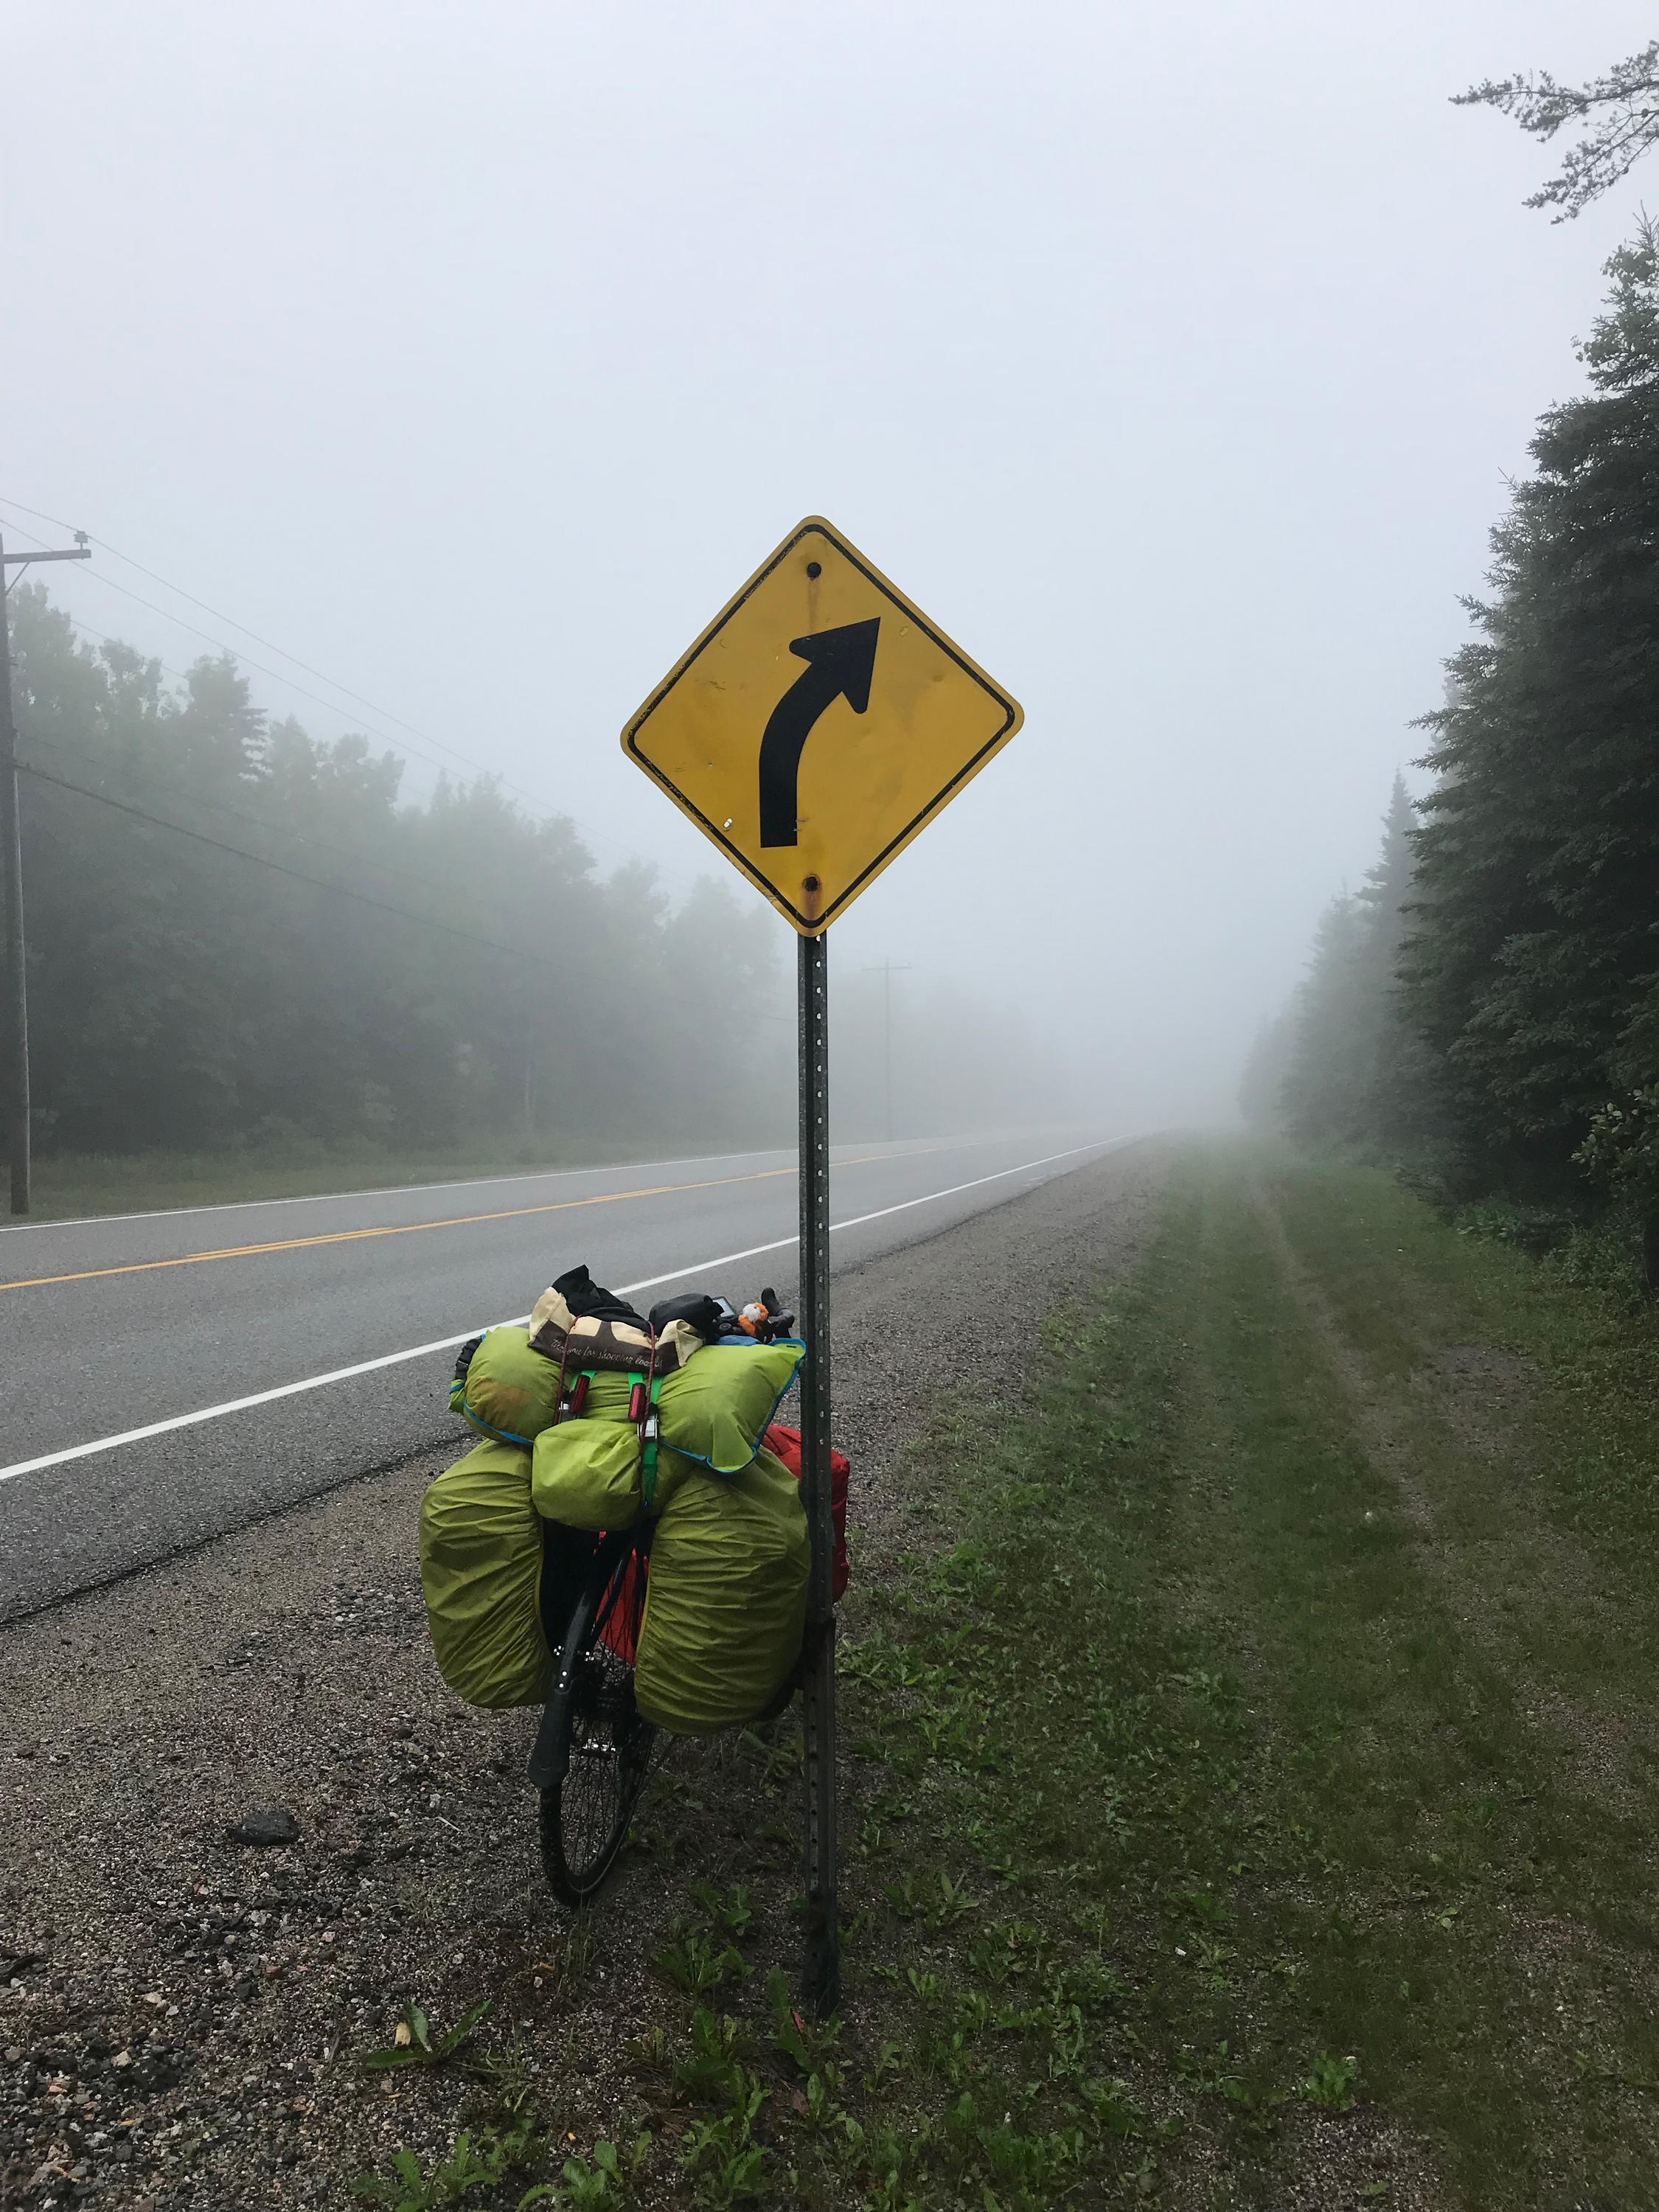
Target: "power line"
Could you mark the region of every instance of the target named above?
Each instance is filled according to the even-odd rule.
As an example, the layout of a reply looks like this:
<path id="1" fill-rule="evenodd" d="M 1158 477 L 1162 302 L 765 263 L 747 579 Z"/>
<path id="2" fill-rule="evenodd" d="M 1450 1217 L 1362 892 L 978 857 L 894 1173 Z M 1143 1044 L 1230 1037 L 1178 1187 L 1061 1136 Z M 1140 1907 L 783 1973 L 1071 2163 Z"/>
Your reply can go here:
<path id="1" fill-rule="evenodd" d="M 228 641 L 207 632 L 106 575 L 97 575 L 95 580 L 174 623 L 210 645 L 214 645 L 243 665 L 255 670 L 334 714 L 343 714 L 342 708 L 287 676 L 255 659 Z M 441 769 L 443 763 L 422 755 L 404 739 L 399 739 L 368 723 L 366 726 L 394 748 L 424 760 L 426 765 Z M 463 765 L 489 775 L 477 763 L 447 747 L 441 747 Z"/>
<path id="2" fill-rule="evenodd" d="M 199 609 L 228 623 L 351 700 L 477 774 L 490 776 L 545 819 L 571 819 L 509 778 L 490 769 L 475 757 L 430 735 L 226 613 L 221 611 L 102 538 L 88 532 L 90 542 Z M 332 714 L 344 716 L 344 709 L 285 675 L 249 658 L 242 649 L 206 631 L 101 574 L 98 580 L 150 611 L 227 653 Z M 443 768 L 386 729 L 368 723 L 364 726 L 395 749 L 424 760 L 428 767 Z M 6 495 L 0 495 L 0 504 L 70 529 L 54 517 Z M 584 830 L 580 833 L 588 841 L 637 858 L 618 842 Z"/>
<path id="3" fill-rule="evenodd" d="M 203 796 L 192 790 L 185 795 L 192 806 L 219 813 L 295 843 L 341 857 L 349 866 L 363 866 L 363 853 L 308 829 L 298 830 L 279 820 L 236 805 L 223 799 Z M 161 777 L 136 770 L 125 760 L 116 762 L 91 747 L 60 738 L 56 741 L 55 749 L 76 755 L 91 768 L 105 769 L 149 791 L 169 799 L 181 794 Z M 483 908 L 489 902 L 477 894 L 463 891 L 459 894 L 466 902 Z M 100 789 L 86 794 L 108 801 L 108 794 Z"/>
<path id="4" fill-rule="evenodd" d="M 64 617 L 73 629 L 83 637 L 94 641 L 104 647 L 127 647 L 127 641 L 115 637 L 112 634 L 105 632 L 70 612 L 67 609 L 63 609 Z M 190 681 L 188 672 L 179 669 L 167 663 L 157 655 L 144 653 L 142 658 L 153 665 L 177 683 L 187 685 Z M 567 820 L 571 817 L 549 815 L 543 818 L 550 820 Z M 397 745 L 398 750 L 408 750 L 395 740 L 386 738 L 385 742 Z M 336 743 L 340 741 L 325 737 L 316 741 L 324 744 Z M 383 734 L 377 731 L 368 730 L 365 733 L 379 737 Z M 337 714 L 343 712 L 339 708 L 330 707 L 330 711 Z M 287 683 L 288 679 L 277 676 L 276 681 Z M 258 667 L 258 664 L 249 662 L 248 666 Z M 128 647 L 128 650 L 139 651 L 142 649 Z M 434 766 L 438 764 L 431 763 L 424 763 L 425 765 Z M 328 702 L 319 702 L 325 706 L 330 706 Z M 201 635 L 205 634 L 196 631 L 195 635 Z M 210 642 L 219 642 L 219 641 L 209 640 Z M 139 602 L 148 606 L 149 602 Z M 118 585 L 112 588 L 121 589 Z M 175 619 L 168 616 L 168 619 Z M 415 756 L 417 759 L 422 757 Z"/>
<path id="5" fill-rule="evenodd" d="M 126 646 L 126 641 L 118 639 L 65 611 L 64 617 L 73 629 L 83 637 L 90 639 L 105 647 Z M 188 675 L 161 659 L 159 656 L 145 653 L 142 657 L 178 683 L 187 684 Z M 140 649 L 130 647 L 134 652 Z"/>
<path id="6" fill-rule="evenodd" d="M 296 831 L 270 817 L 246 811 L 218 799 L 198 799 L 194 802 L 279 834 L 291 836 L 301 843 L 314 844 L 358 864 L 361 854 L 310 830 Z M 125 642 L 64 611 L 72 629 L 104 646 L 125 646 Z M 61 749 L 76 752 L 90 762 L 104 765 L 104 757 L 89 747 L 60 738 L 56 741 Z M 179 682 L 188 682 L 186 675 L 155 656 L 146 654 L 143 658 Z M 140 775 L 134 779 L 153 789 L 167 789 L 157 778 Z M 571 826 L 580 842 L 586 843 L 586 835 L 572 822 Z M 325 744 L 343 741 L 324 739 L 316 742 Z M 568 817 L 550 817 L 554 820 L 570 821 Z M 131 773 L 123 762 L 122 773 Z"/>
<path id="7" fill-rule="evenodd" d="M 193 803 L 260 829 L 336 854 L 353 865 L 361 865 L 362 854 L 312 830 L 297 831 L 267 817 L 248 811 L 220 799 L 203 798 L 192 794 Z M 106 645 L 125 644 L 64 611 L 65 618 L 76 630 Z M 57 741 L 60 750 L 73 752 L 94 766 L 111 765 L 92 748 L 60 738 Z M 156 777 L 134 773 L 127 763 L 121 763 L 121 773 L 146 788 L 167 793 L 169 787 Z M 153 655 L 143 657 L 179 682 L 187 680 L 183 674 Z M 481 905 L 486 902 L 472 894 L 461 894 L 471 903 Z M 33 543 L 45 544 L 33 532 L 21 532 Z M 88 793 L 109 803 L 106 793 Z"/>
<path id="8" fill-rule="evenodd" d="M 58 610 L 74 629 L 82 636 L 105 647 L 116 646 L 140 653 L 140 648 L 127 646 L 127 641 L 100 629 L 64 607 Z M 142 658 L 179 683 L 188 684 L 188 672 L 176 668 L 155 654 L 143 652 Z M 44 547 L 46 543 L 35 533 L 9 526 L 35 544 Z"/>
<path id="9" fill-rule="evenodd" d="M 18 772 L 61 789 L 78 794 L 144 823 L 264 867 L 280 874 L 448 936 L 539 966 L 543 965 L 520 948 L 476 934 L 295 868 L 276 860 L 150 813 L 85 786 L 80 785 L 20 759 L 16 763 Z"/>
<path id="10" fill-rule="evenodd" d="M 118 639 L 74 615 L 65 607 L 58 610 L 76 631 L 103 646 L 126 646 L 126 641 Z M 186 672 L 177 669 L 156 655 L 146 653 L 142 656 L 178 683 L 187 684 L 189 679 Z M 14 525 L 8 527 L 44 550 L 48 543 L 35 533 Z M 0 501 L 0 504 L 16 505 L 15 501 Z M 139 651 L 136 647 L 128 650 Z"/>
<path id="11" fill-rule="evenodd" d="M 259 645 L 289 660 L 349 699 L 393 722 L 410 734 L 449 753 L 465 764 L 477 768 L 481 765 L 465 755 L 425 733 L 417 727 L 312 665 L 275 641 L 265 638 L 236 618 L 216 608 L 103 540 L 94 538 L 92 542 L 195 606 L 244 633 Z M 35 515 L 40 519 L 55 522 L 56 519 L 9 498 L 3 503 Z"/>
<path id="12" fill-rule="evenodd" d="M 39 556 L 15 556 L 15 561 L 5 565 L 16 565 L 19 574 L 9 583 L 4 582 L 3 574 L 0 572 L 0 585 L 3 585 L 4 595 L 9 596 L 14 584 L 21 582 L 27 568 L 37 556 L 52 557 L 50 543 L 37 533 L 9 523 L 7 527 L 15 535 L 20 535 L 39 550 Z"/>
<path id="13" fill-rule="evenodd" d="M 431 737 L 391 711 L 383 708 L 313 665 L 273 641 L 268 640 L 234 617 L 213 607 L 193 594 L 102 539 L 88 533 L 93 543 L 193 605 L 238 629 L 266 649 L 275 653 L 327 684 L 345 697 L 395 724 L 423 744 L 433 747 L 464 765 L 482 773 L 491 773 L 475 759 L 443 741 Z M 185 621 L 175 614 L 107 578 L 103 578 L 112 588 L 122 592 L 137 603 L 173 622 L 208 643 L 218 645 L 222 650 L 236 653 L 239 658 L 247 659 L 248 664 L 277 681 L 288 684 L 292 690 L 336 713 L 343 711 L 335 702 L 320 699 L 304 687 L 249 659 L 240 649 Z M 3 503 L 55 523 L 57 519 L 8 497 Z M 386 743 L 398 742 L 387 736 Z"/>
<path id="14" fill-rule="evenodd" d="M 301 696 L 323 708 L 327 713 L 344 718 L 345 711 L 337 702 L 322 697 L 280 672 L 271 669 L 246 655 L 242 650 L 220 637 L 206 632 L 167 609 L 108 577 L 100 575 L 96 580 L 173 623 L 210 645 L 216 646 L 222 651 L 248 667 L 254 669 Z M 419 752 L 404 740 L 398 738 L 370 724 L 365 724 L 366 729 L 398 750 L 422 761 L 424 765 L 441 769 L 443 764 Z M 75 627 L 86 630 L 106 643 L 121 641 L 112 641 L 109 634 L 98 631 L 94 626 L 82 623 L 70 615 L 70 619 Z M 483 774 L 491 773 L 464 755 L 455 752 L 453 757 L 464 765 L 477 769 Z M 167 672 L 179 681 L 187 683 L 189 679 L 185 673 L 173 669 L 163 663 L 157 663 L 167 668 Z M 6 501 L 6 505 L 18 505 L 15 501 Z M 35 533 L 25 532 L 27 536 L 33 538 Z M 127 556 L 117 555 L 123 560 Z M 103 550 L 112 551 L 112 547 Z M 440 748 L 447 751 L 453 749 Z"/>

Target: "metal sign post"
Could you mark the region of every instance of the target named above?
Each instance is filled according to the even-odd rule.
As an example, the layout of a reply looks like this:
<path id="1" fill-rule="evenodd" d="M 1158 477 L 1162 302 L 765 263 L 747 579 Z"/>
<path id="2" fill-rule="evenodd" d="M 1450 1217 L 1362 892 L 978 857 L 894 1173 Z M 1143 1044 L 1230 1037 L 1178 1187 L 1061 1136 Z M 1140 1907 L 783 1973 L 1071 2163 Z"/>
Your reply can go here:
<path id="1" fill-rule="evenodd" d="M 1019 706 L 824 519 L 808 516 L 772 553 L 663 679 L 623 731 L 623 750 L 781 912 L 799 935 L 799 1320 L 807 1352 L 802 1373 L 803 1498 L 811 1542 L 807 1636 L 803 1658 L 806 1820 L 807 2002 L 822 2017 L 839 1997 L 830 1385 L 827 928 L 1016 733 L 1023 720 Z"/>
<path id="2" fill-rule="evenodd" d="M 805 1806 L 806 1996 L 817 2017 L 830 2014 L 839 2002 L 840 1970 L 837 1908 L 836 1768 L 832 1512 L 827 953 L 828 934 L 799 939 L 799 1157 L 800 1328 L 807 1350 L 802 1380 L 803 1498 L 811 1543 L 807 1637 L 803 1674 Z"/>

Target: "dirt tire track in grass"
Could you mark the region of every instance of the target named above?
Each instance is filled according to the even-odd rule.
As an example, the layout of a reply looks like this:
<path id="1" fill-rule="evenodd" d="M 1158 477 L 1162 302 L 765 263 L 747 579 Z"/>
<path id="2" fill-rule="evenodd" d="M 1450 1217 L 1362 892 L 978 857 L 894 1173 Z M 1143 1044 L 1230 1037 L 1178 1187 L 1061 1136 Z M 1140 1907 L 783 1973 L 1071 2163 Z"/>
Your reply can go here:
<path id="1" fill-rule="evenodd" d="M 1512 1632 L 1517 1588 L 1524 1602 L 1547 1589 L 1555 1602 L 1616 1622 L 1620 1610 L 1607 1589 L 1610 1571 L 1566 1531 L 1545 1522 L 1528 1479 L 1527 1462 L 1535 1446 L 1524 1426 L 1543 1380 L 1504 1347 L 1466 1343 L 1438 1347 L 1419 1337 L 1419 1365 L 1403 1389 L 1376 1371 L 1346 1333 L 1334 1306 L 1301 1261 L 1262 1176 L 1250 1183 L 1250 1206 L 1279 1269 L 1352 1413 L 1357 1433 L 1373 1467 L 1392 1486 L 1417 1540 L 1417 1553 L 1458 1626 L 1508 1676 L 1524 1710 L 1570 1767 L 1578 1788 L 1626 1818 L 1648 1807 L 1651 1798 L 1632 1784 L 1632 1759 L 1659 1749 L 1653 1710 L 1621 1711 L 1568 1693 L 1529 1668 Z M 1465 1547 L 1449 1531 L 1447 1514 L 1424 1477 L 1431 1464 L 1469 1480 L 1480 1470 L 1502 1475 L 1510 1525 L 1502 1534 Z M 1494 1376 L 1502 1377 L 1503 1427 L 1496 1429 L 1489 1409 Z M 1423 1450 L 1425 1428 L 1436 1432 L 1437 1450 Z"/>

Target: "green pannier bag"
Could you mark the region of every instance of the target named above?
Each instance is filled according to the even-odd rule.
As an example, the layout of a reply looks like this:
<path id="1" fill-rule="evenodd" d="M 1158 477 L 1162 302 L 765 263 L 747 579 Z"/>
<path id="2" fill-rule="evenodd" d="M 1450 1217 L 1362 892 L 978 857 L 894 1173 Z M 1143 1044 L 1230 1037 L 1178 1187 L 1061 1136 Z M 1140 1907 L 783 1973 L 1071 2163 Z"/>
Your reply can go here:
<path id="1" fill-rule="evenodd" d="M 697 1351 L 683 1368 L 663 1378 L 659 1395 L 663 1442 L 681 1454 L 722 1474 L 734 1474 L 748 1466 L 805 1354 L 805 1346 L 796 1340 L 781 1339 L 770 1345 L 722 1339 Z"/>
<path id="2" fill-rule="evenodd" d="M 501 1325 L 486 1331 L 464 1377 L 458 1376 L 450 1388 L 449 1406 L 483 1435 L 525 1448 L 553 1423 L 557 1404 L 559 1365 L 529 1347 L 529 1332 L 524 1328 Z"/>
<path id="3" fill-rule="evenodd" d="M 715 1475 L 690 1468 L 668 1496 L 654 1533 L 635 1674 L 635 1699 L 644 1717 L 674 1734 L 701 1734 L 741 1723 L 758 1717 L 776 1696 L 799 1656 L 805 1621 L 811 1541 L 797 1483 L 780 1461 L 763 1449 L 735 1475 Z"/>
<path id="4" fill-rule="evenodd" d="M 539 1616 L 544 1528 L 532 1501 L 532 1462 L 527 1450 L 489 1439 L 434 1480 L 422 1499 L 419 1541 L 422 1584 L 433 1643 L 441 1675 L 450 1688 L 474 1706 L 497 1708 L 543 1703 L 549 1692 L 552 1662 Z"/>

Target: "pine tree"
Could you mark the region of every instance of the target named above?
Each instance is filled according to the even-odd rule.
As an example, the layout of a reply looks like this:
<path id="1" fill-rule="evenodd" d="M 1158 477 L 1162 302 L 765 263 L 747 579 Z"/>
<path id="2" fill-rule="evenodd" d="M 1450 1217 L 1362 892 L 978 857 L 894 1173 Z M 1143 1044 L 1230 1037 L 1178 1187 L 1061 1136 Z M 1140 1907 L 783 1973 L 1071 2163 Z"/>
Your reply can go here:
<path id="1" fill-rule="evenodd" d="M 1253 1054 L 1241 1100 L 1249 1119 L 1272 1121 L 1263 1102 L 1275 1059 L 1279 1063 L 1279 1115 L 1289 1133 L 1305 1143 L 1395 1154 L 1419 1147 L 1431 1121 L 1431 1084 L 1427 1054 L 1403 1020 L 1396 968 L 1414 894 L 1413 809 L 1402 777 L 1396 775 L 1384 820 L 1382 848 L 1358 894 L 1334 900 L 1320 922 L 1308 972 L 1286 1016 L 1264 1033 Z"/>
<path id="2" fill-rule="evenodd" d="M 1414 839 L 1416 813 L 1402 775 L 1396 773 L 1392 787 L 1379 855 L 1358 896 L 1366 927 L 1355 985 L 1370 1030 L 1370 1073 L 1363 1117 L 1367 1142 L 1390 1157 L 1421 1152 L 1437 1131 L 1436 1086 L 1431 1054 L 1406 1018 L 1400 983 L 1400 964 L 1418 890 Z"/>
<path id="3" fill-rule="evenodd" d="M 1584 135 L 1568 148 L 1559 173 L 1524 204 L 1532 208 L 1556 207 L 1558 222 L 1574 218 L 1621 181 L 1644 154 L 1659 142 L 1659 42 L 1658 39 L 1603 74 L 1580 85 L 1560 84 L 1548 70 L 1519 74 L 1504 80 L 1487 80 L 1453 97 L 1455 106 L 1487 106 L 1510 117 L 1541 143 L 1549 143 L 1565 127 L 1585 125 Z"/>
<path id="4" fill-rule="evenodd" d="M 1295 1043 L 1294 1010 L 1287 1008 L 1261 1026 L 1245 1064 L 1238 1088 L 1238 1108 L 1248 1126 L 1266 1133 L 1281 1132 L 1285 1121 L 1285 1089 Z"/>
<path id="5" fill-rule="evenodd" d="M 1493 599 L 1472 608 L 1481 635 L 1454 659 L 1449 702 L 1426 720 L 1437 739 L 1426 762 L 1439 777 L 1416 838 L 1421 905 L 1405 962 L 1407 1012 L 1442 1065 L 1453 1126 L 1490 1183 L 1546 1193 L 1579 1187 L 1574 1157 L 1610 1096 L 1639 1073 L 1643 1012 L 1659 988 L 1659 234 L 1647 227 L 1609 262 L 1609 306 L 1581 353 L 1593 390 L 1545 415 L 1532 446 L 1537 473 L 1516 489 L 1510 515 L 1494 533 Z"/>
<path id="6" fill-rule="evenodd" d="M 1292 1004 L 1293 1041 L 1281 1095 L 1285 1127 L 1296 1140 L 1312 1146 L 1347 1147 L 1363 1143 L 1368 1135 L 1367 1112 L 1375 1066 L 1375 1025 L 1364 992 L 1370 919 L 1358 897 L 1346 895 L 1330 902 L 1318 924 L 1308 973 Z"/>

